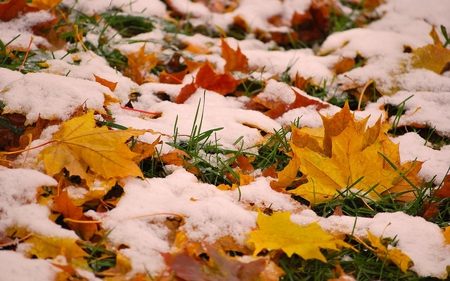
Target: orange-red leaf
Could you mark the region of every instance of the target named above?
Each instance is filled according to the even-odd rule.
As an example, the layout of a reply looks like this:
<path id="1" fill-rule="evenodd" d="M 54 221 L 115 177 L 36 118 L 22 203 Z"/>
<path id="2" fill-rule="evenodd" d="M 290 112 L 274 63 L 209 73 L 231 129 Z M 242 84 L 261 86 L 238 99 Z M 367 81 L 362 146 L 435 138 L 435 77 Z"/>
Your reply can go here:
<path id="1" fill-rule="evenodd" d="M 206 63 L 203 67 L 201 67 L 196 77 L 196 84 L 204 89 L 214 91 L 220 94 L 225 95 L 234 92 L 234 91 L 239 83 L 239 80 L 234 79 L 231 75 L 227 73 L 223 74 L 219 74 L 215 73 L 213 69 L 211 68 L 210 64 Z"/>
<path id="2" fill-rule="evenodd" d="M 94 74 L 95 80 L 98 83 L 108 88 L 113 92 L 115 89 L 117 85 L 117 82 L 112 82 L 102 78 Z"/>
<path id="3" fill-rule="evenodd" d="M 174 99 L 175 102 L 179 104 L 181 104 L 185 102 L 192 94 L 194 94 L 198 87 L 193 81 L 192 83 L 188 84 L 187 84 L 182 88 L 180 92 Z"/>
<path id="4" fill-rule="evenodd" d="M 65 219 L 69 219 L 87 221 L 92 221 L 92 219 L 88 217 L 83 214 L 83 208 L 75 206 L 72 200 L 68 195 L 67 190 L 63 190 L 60 195 L 54 197 L 54 201 L 53 210 L 57 212 L 62 214 Z M 68 222 L 69 227 L 82 235 L 84 239 L 88 239 L 98 231 L 96 223 L 82 223 Z"/>
<path id="5" fill-rule="evenodd" d="M 221 39 L 222 45 L 221 44 L 222 50 L 222 56 L 226 61 L 225 67 L 224 68 L 225 72 L 238 71 L 244 72 L 247 71 L 248 65 L 248 61 L 247 57 L 244 54 L 243 55 L 238 45 L 237 50 L 235 50 L 231 49 L 227 43 L 223 38 Z"/>

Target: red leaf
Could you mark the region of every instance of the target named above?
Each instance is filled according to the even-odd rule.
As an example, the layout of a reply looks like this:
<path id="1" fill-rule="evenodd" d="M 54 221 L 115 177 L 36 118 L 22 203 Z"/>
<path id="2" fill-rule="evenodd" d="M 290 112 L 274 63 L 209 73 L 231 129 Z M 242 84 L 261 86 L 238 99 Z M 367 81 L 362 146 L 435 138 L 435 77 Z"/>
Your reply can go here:
<path id="1" fill-rule="evenodd" d="M 26 0 L 10 0 L 9 2 L 0 4 L 0 21 L 9 21 L 14 18 L 18 17 L 19 14 L 24 13 L 39 11 L 39 9 L 37 8 L 31 7 L 28 5 Z"/>
<path id="2" fill-rule="evenodd" d="M 175 97 L 174 100 L 176 103 L 181 104 L 185 102 L 197 89 L 198 88 L 196 84 L 193 82 L 189 84 L 188 84 L 183 87 L 178 95 L 178 96 Z"/>
<path id="3" fill-rule="evenodd" d="M 201 67 L 196 77 L 196 84 L 204 89 L 214 91 L 220 94 L 225 95 L 234 91 L 239 83 L 239 80 L 234 79 L 231 75 L 227 73 L 223 74 L 216 74 L 208 62 L 202 67 Z"/>

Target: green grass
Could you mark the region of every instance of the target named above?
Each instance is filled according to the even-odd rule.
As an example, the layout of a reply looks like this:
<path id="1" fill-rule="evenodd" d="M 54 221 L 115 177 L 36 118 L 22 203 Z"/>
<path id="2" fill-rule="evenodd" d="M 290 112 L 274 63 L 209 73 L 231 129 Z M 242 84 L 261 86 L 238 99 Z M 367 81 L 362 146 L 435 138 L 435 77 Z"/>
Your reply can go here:
<path id="1" fill-rule="evenodd" d="M 279 172 L 290 162 L 290 127 L 275 130 L 269 134 L 262 133 L 267 141 L 254 147 L 244 147 L 240 136 L 236 136 L 235 149 L 223 148 L 216 134 L 224 128 L 203 129 L 205 102 L 205 95 L 198 104 L 189 136 L 181 136 L 175 121 L 172 140 L 166 144 L 185 153 L 186 169 L 194 168 L 198 171 L 196 175 L 199 181 L 215 185 L 224 184 L 234 184 L 229 175 L 239 182 L 239 175 L 233 170 L 233 164 L 240 155 L 252 158 L 253 168 L 263 170 L 273 167 Z M 98 42 L 82 41 L 89 50 L 106 59 L 111 67 L 122 72 L 128 65 L 127 57 L 114 47 L 115 41 L 119 36 L 128 43 L 132 44 L 143 41 L 131 41 L 130 37 L 160 28 L 172 37 L 163 42 L 165 50 L 182 51 L 186 46 L 177 38 L 177 34 L 193 35 L 198 33 L 217 38 L 221 35 L 218 32 L 205 26 L 194 27 L 190 22 L 190 16 L 176 16 L 176 23 L 155 18 L 123 14 L 115 10 L 102 13 L 97 16 L 89 16 L 78 11 L 67 9 L 72 16 L 70 24 L 62 20 L 52 28 L 56 30 L 77 25 L 83 36 L 89 33 L 98 35 Z M 333 271 L 338 263 L 345 272 L 352 275 L 358 280 L 437 280 L 433 278 L 420 278 L 412 271 L 402 272 L 397 266 L 387 263 L 348 235 L 345 240 L 359 251 L 345 248 L 340 251 L 322 251 L 328 262 L 324 263 L 316 260 L 305 260 L 296 255 L 289 257 L 282 253 L 276 255 L 279 266 L 287 273 L 279 280 L 326 280 L 334 277 Z M 364 193 L 353 190 L 351 185 L 330 200 L 312 207 L 316 214 L 323 217 L 329 217 L 339 210 L 345 215 L 362 218 L 371 218 L 381 212 L 396 212 L 400 211 L 413 216 L 421 216 L 430 204 L 435 204 L 438 210 L 437 214 L 427 220 L 441 227 L 449 226 L 450 217 L 450 198 L 439 198 L 434 195 L 435 186 L 431 183 L 423 182 L 420 187 L 415 187 L 417 194 L 416 200 L 407 203 L 398 201 L 395 195 L 387 195 L 378 200 L 372 200 Z M 399 135 L 412 131 L 422 136 L 425 140 L 424 145 L 431 145 L 435 150 L 450 143 L 450 138 L 439 135 L 434 127 L 419 128 L 399 126 L 400 119 L 403 115 L 408 98 L 399 104 L 386 106 L 389 117 L 394 116 L 390 134 Z M 101 237 L 97 237 L 92 241 L 85 241 L 81 246 L 88 255 L 86 259 L 91 269 L 101 277 L 101 272 L 115 266 L 116 262 L 116 254 L 106 248 L 108 232 Z M 345 2 L 353 11 L 346 16 L 336 10 L 331 14 L 330 23 L 326 35 L 356 27 L 355 18 L 366 13 L 361 3 L 355 5 Z M 358 100 L 352 95 L 337 96 L 329 92 L 326 80 L 319 85 L 307 84 L 305 92 L 309 95 L 342 107 L 347 100 L 353 110 L 357 108 Z M 7 48 L 16 38 L 9 42 L 0 42 L 0 67 L 18 71 L 25 58 L 26 52 L 13 50 Z M 166 177 L 167 173 L 159 151 L 155 156 L 144 160 L 139 164 L 146 177 Z M 256 71 L 242 78 L 237 90 L 250 98 L 264 90 L 264 79 L 251 77 Z M 84 51 L 73 28 L 60 36 L 70 44 L 67 54 Z M 35 71 L 39 71 L 36 57 L 43 56 L 51 57 L 51 52 L 30 52 L 23 73 Z M 233 26 L 226 35 L 239 39 L 245 39 L 252 31 Z M 117 184 L 103 199 L 106 203 L 121 197 L 125 190 Z M 289 43 L 278 48 L 301 48 L 313 45 L 318 42 L 300 42 L 291 37 Z M 7 118 L 0 116 L 0 125 L 19 135 L 23 133 L 23 129 L 11 124 Z M 289 73 L 292 64 L 280 75 L 279 80 L 288 84 L 292 83 Z M 113 121 L 98 123 L 117 129 L 127 129 Z M 441 31 L 444 36 L 444 47 L 450 44 L 445 26 L 441 26 Z M 153 74 L 157 74 L 165 68 L 160 64 Z M 363 65 L 365 60 L 360 58 L 356 67 Z M 298 118 L 292 124 L 298 127 L 300 123 Z M 250 153 L 248 149 L 256 149 L 258 153 Z M 72 178 L 73 184 L 79 184 L 78 180 Z M 301 202 L 305 202 L 303 198 L 293 197 Z M 0 111 L 5 106 L 0 100 Z M 366 21 L 372 20 L 378 16 L 374 15 Z"/>

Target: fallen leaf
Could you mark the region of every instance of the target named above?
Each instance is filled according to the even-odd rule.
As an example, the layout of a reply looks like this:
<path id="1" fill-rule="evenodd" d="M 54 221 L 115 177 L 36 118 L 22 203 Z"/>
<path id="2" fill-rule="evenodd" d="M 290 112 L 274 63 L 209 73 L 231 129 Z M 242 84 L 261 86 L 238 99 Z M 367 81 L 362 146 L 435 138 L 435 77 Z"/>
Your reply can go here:
<path id="1" fill-rule="evenodd" d="M 354 190 L 360 190 L 364 195 L 376 200 L 386 194 L 397 194 L 396 200 L 409 201 L 415 199 L 415 187 L 411 187 L 410 183 L 420 186 L 420 179 L 417 175 L 421 167 L 421 161 L 409 162 L 401 164 L 398 146 L 391 141 L 384 132 L 380 119 L 373 127 L 365 128 L 367 119 L 356 122 L 347 105 L 342 110 L 330 118 L 322 116 L 324 125 L 323 142 L 322 146 L 315 137 L 293 129 L 293 135 L 291 146 L 293 152 L 292 165 L 288 165 L 291 170 L 282 172 L 287 175 L 284 184 L 293 177 L 295 165 L 306 177 L 307 182 L 288 192 L 301 196 L 309 201 L 312 205 L 329 200 L 340 192 L 344 192 L 350 187 Z"/>
<path id="2" fill-rule="evenodd" d="M 445 243 L 450 245 L 450 226 L 448 226 L 444 228 L 444 230 L 443 234 L 445 238 Z"/>
<path id="3" fill-rule="evenodd" d="M 77 239 L 59 237 L 49 236 L 43 236 L 35 234 L 28 239 L 27 239 L 25 243 L 31 245 L 27 252 L 31 255 L 35 255 L 37 258 L 42 259 L 55 258 L 59 255 L 65 256 L 69 262 L 75 261 L 81 264 L 87 264 L 84 258 L 87 254 L 77 243 Z"/>
<path id="4" fill-rule="evenodd" d="M 155 147 L 160 141 L 160 135 L 155 141 L 151 143 L 141 142 L 139 141 L 133 145 L 131 151 L 136 153 L 139 155 L 134 158 L 133 157 L 134 162 L 138 164 L 143 160 L 152 157 L 155 151 Z"/>
<path id="5" fill-rule="evenodd" d="M 100 84 L 110 89 L 112 93 L 115 90 L 118 82 L 112 82 L 98 76 L 94 74 L 95 81 Z"/>
<path id="6" fill-rule="evenodd" d="M 227 73 L 223 74 L 218 74 L 214 72 L 209 63 L 207 63 L 201 67 L 196 76 L 195 83 L 200 87 L 204 89 L 214 91 L 222 95 L 225 95 L 231 93 L 235 90 L 237 86 L 240 82 L 231 75 Z"/>
<path id="7" fill-rule="evenodd" d="M 124 76 L 128 77 L 138 84 L 140 85 L 144 83 L 146 78 L 148 78 L 151 70 L 156 66 L 159 60 L 153 52 L 149 54 L 145 52 L 145 43 L 137 52 L 131 53 L 127 55 L 128 61 L 128 66 L 124 72 Z"/>
<path id="8" fill-rule="evenodd" d="M 450 197 L 450 175 L 446 175 L 443 181 L 443 184 L 435 191 L 434 192 L 433 196 L 439 198 L 446 198 Z"/>
<path id="9" fill-rule="evenodd" d="M 72 175 L 77 175 L 86 180 L 89 187 L 93 186 L 93 180 L 88 177 L 88 170 L 92 171 L 100 176 L 105 180 L 123 178 L 128 176 L 139 177 L 143 177 L 143 174 L 133 159 L 137 154 L 130 151 L 129 147 L 124 143 L 132 137 L 143 134 L 145 130 L 109 130 L 105 127 L 95 127 L 96 121 L 94 118 L 94 112 L 92 111 L 80 117 L 77 117 L 63 123 L 58 131 L 53 134 L 52 143 L 46 147 L 39 153 L 38 162 L 43 161 L 48 175 L 53 176 L 65 169 Z"/>
<path id="10" fill-rule="evenodd" d="M 432 71 L 438 74 L 442 74 L 444 68 L 449 61 L 450 63 L 450 50 L 442 46 L 442 44 L 430 44 L 423 47 L 413 50 L 413 56 L 411 60 L 413 68 L 424 68 Z"/>
<path id="11" fill-rule="evenodd" d="M 63 0 L 32 0 L 31 3 L 28 3 L 29 6 L 34 7 L 41 10 L 48 10 L 52 9 L 58 5 Z"/>
<path id="12" fill-rule="evenodd" d="M 187 69 L 183 70 L 183 71 L 175 73 L 168 73 L 164 70 L 160 73 L 159 77 L 159 81 L 160 83 L 175 84 L 182 84 L 182 82 L 188 70 Z"/>
<path id="13" fill-rule="evenodd" d="M 206 261 L 199 257 L 190 255 L 188 251 L 182 250 L 173 254 L 167 253 L 162 254 L 166 264 L 176 277 L 180 278 L 187 281 L 207 281 L 211 280 L 222 281 L 248 281 L 257 280 L 261 273 L 265 270 L 267 263 L 267 259 L 258 259 L 248 262 L 242 262 L 234 258 L 226 256 L 226 255 L 222 250 L 213 248 L 211 245 L 207 244 L 205 246 L 209 259 Z"/>
<path id="14" fill-rule="evenodd" d="M 355 66 L 355 62 L 353 58 L 342 58 L 334 65 L 333 69 L 334 68 L 336 74 L 341 74 L 346 72 L 350 70 Z"/>
<path id="15" fill-rule="evenodd" d="M 238 45 L 237 50 L 235 50 L 231 49 L 231 48 L 226 41 L 222 38 L 221 40 L 222 56 L 225 59 L 226 63 L 224 67 L 225 72 L 237 71 L 246 72 L 248 67 L 248 61 L 247 57 L 244 54 L 243 55 Z"/>
<path id="16" fill-rule="evenodd" d="M 395 264 L 405 273 L 413 264 L 412 260 L 405 254 L 401 250 L 396 248 L 388 249 L 383 241 L 381 237 L 374 236 L 370 231 L 366 231 L 368 232 L 368 239 L 373 247 L 375 248 L 374 252 L 376 253 L 380 260 L 384 261 L 385 260 L 393 262 Z"/>
<path id="17" fill-rule="evenodd" d="M 66 190 L 64 190 L 58 195 L 54 197 L 54 201 L 53 210 L 61 214 L 65 219 L 69 219 L 85 221 L 92 221 L 91 218 L 84 215 L 82 207 L 77 207 L 69 196 Z M 89 240 L 98 230 L 96 223 L 78 223 L 69 221 L 67 223 L 70 229 L 74 230 L 82 236 L 84 240 Z"/>
<path id="18" fill-rule="evenodd" d="M 255 245 L 254 257 L 263 249 L 272 250 L 282 250 L 290 258 L 294 253 L 305 259 L 317 259 L 323 262 L 327 262 L 325 256 L 321 253 L 320 249 L 339 250 L 339 247 L 351 247 L 350 245 L 332 235 L 327 233 L 319 226 L 317 222 L 312 223 L 306 226 L 301 226 L 290 221 L 290 212 L 285 212 L 275 213 L 271 216 L 267 216 L 259 211 L 257 220 L 258 228 L 250 232 L 250 237 L 247 241 Z"/>
<path id="19" fill-rule="evenodd" d="M 28 5 L 27 0 L 10 0 L 5 3 L 0 3 L 0 20 L 6 22 L 18 17 L 20 13 L 21 14 L 38 11 L 39 9 L 35 7 Z"/>
<path id="20" fill-rule="evenodd" d="M 184 85 L 180 92 L 174 99 L 175 102 L 179 104 L 181 104 L 185 102 L 191 95 L 195 93 L 198 88 L 198 86 L 194 83 L 196 82 L 193 82 L 189 84 Z"/>

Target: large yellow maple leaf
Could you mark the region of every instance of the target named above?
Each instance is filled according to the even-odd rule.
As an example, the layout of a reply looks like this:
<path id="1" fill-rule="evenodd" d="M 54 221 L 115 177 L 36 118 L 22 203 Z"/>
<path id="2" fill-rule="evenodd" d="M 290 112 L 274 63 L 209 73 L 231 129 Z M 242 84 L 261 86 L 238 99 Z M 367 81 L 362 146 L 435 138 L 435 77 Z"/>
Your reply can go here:
<path id="1" fill-rule="evenodd" d="M 380 120 L 373 126 L 366 129 L 367 118 L 360 121 L 356 121 L 347 104 L 340 112 L 330 118 L 322 116 L 324 126 L 322 137 L 315 131 L 315 135 L 310 135 L 308 130 L 293 128 L 291 146 L 293 154 L 293 158 L 287 168 L 279 173 L 285 187 L 289 184 L 287 179 L 292 179 L 298 169 L 306 176 L 307 182 L 289 191 L 306 199 L 313 205 L 329 200 L 339 193 L 350 188 L 359 193 L 361 197 L 368 197 L 375 200 L 388 193 L 397 194 L 396 199 L 407 201 L 414 199 L 414 189 L 410 183 L 417 186 L 421 183 L 418 175 L 422 162 L 410 162 L 401 164 L 398 145 L 393 143 L 386 135 Z"/>
<path id="2" fill-rule="evenodd" d="M 317 222 L 312 223 L 306 226 L 302 226 L 294 223 L 290 220 L 290 212 L 285 212 L 275 213 L 270 217 L 259 212 L 257 222 L 259 228 L 250 232 L 248 241 L 255 245 L 254 255 L 256 256 L 262 249 L 272 250 L 276 250 L 280 249 L 290 257 L 295 253 L 305 259 L 317 259 L 326 263 L 326 259 L 319 249 L 339 250 L 339 247 L 352 247 L 342 240 L 332 235 L 327 233 L 319 226 Z"/>
<path id="3" fill-rule="evenodd" d="M 48 175 L 53 176 L 61 172 L 64 168 L 72 175 L 77 175 L 86 180 L 88 186 L 92 186 L 94 179 L 88 171 L 88 170 L 98 175 L 104 180 L 124 178 L 128 176 L 139 177 L 144 177 L 138 166 L 132 159 L 140 154 L 131 151 L 125 142 L 132 137 L 140 135 L 146 132 L 145 130 L 110 130 L 106 127 L 96 127 L 96 122 L 94 118 L 94 111 L 90 112 L 82 116 L 74 118 L 62 124 L 60 130 L 54 133 L 52 143 L 41 151 L 38 157 L 38 162 L 43 161 Z"/>

